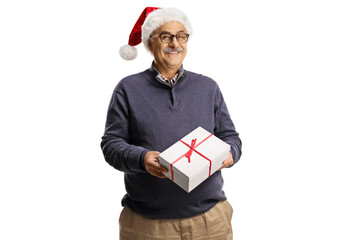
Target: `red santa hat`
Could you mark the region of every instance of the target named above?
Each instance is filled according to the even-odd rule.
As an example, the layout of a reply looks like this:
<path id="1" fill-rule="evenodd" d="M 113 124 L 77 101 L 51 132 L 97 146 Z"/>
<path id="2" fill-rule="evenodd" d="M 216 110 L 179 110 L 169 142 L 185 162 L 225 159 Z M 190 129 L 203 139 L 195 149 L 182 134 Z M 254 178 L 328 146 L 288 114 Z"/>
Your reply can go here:
<path id="1" fill-rule="evenodd" d="M 148 48 L 148 41 L 153 31 L 160 27 L 165 23 L 174 21 L 179 22 L 184 26 L 187 32 L 191 37 L 192 28 L 188 18 L 181 10 L 173 8 L 164 8 L 162 9 L 154 7 L 146 7 L 135 24 L 129 37 L 128 44 L 121 47 L 119 51 L 121 57 L 126 60 L 132 60 L 136 58 L 137 54 L 137 49 L 134 47 L 142 42 L 143 42 L 146 50 L 150 51 Z"/>

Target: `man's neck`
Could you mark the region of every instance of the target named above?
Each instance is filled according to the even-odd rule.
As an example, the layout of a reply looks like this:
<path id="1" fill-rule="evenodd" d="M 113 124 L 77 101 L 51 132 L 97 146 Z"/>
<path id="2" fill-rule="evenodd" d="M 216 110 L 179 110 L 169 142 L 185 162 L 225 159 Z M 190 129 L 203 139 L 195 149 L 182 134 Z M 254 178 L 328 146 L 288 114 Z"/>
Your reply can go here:
<path id="1" fill-rule="evenodd" d="M 181 66 L 163 66 L 160 65 L 155 62 L 154 61 L 154 65 L 156 68 L 161 74 L 161 75 L 165 77 L 169 80 L 173 78 L 177 73 Z"/>

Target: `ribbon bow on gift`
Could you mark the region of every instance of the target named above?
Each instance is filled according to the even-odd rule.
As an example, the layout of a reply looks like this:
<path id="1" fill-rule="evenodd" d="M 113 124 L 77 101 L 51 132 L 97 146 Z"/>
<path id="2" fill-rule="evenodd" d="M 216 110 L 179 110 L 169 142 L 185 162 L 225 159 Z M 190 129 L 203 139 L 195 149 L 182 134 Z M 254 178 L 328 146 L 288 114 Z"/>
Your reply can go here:
<path id="1" fill-rule="evenodd" d="M 190 149 L 185 155 L 186 158 L 188 158 L 188 162 L 190 163 L 190 158 L 194 149 L 195 145 L 197 139 L 196 138 L 192 140 L 191 144 Z"/>
<path id="2" fill-rule="evenodd" d="M 174 181 L 173 166 L 178 161 L 185 156 L 187 159 L 188 157 L 188 163 L 190 163 L 190 158 L 194 150 L 197 154 L 198 154 L 203 158 L 209 161 L 209 177 L 211 174 L 211 169 L 212 161 L 204 155 L 195 149 L 197 147 L 204 142 L 214 134 L 211 134 L 208 136 L 196 145 L 195 145 L 197 140 L 196 138 L 191 141 L 191 145 L 189 145 L 185 142 L 183 140 L 179 140 L 188 147 L 190 148 L 189 151 L 188 151 L 184 154 L 171 163 L 171 180 Z"/>

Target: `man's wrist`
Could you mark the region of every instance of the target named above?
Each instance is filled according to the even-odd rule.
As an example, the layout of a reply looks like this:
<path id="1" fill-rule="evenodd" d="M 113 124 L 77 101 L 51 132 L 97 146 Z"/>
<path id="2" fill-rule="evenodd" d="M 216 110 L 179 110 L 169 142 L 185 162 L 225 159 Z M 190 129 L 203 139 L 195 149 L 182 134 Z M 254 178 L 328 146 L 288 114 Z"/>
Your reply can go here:
<path id="1" fill-rule="evenodd" d="M 141 154 L 140 159 L 142 168 L 144 169 L 142 170 L 148 171 L 146 169 L 144 159 L 145 161 L 145 155 L 149 152 L 151 151 L 149 150 L 144 150 Z"/>

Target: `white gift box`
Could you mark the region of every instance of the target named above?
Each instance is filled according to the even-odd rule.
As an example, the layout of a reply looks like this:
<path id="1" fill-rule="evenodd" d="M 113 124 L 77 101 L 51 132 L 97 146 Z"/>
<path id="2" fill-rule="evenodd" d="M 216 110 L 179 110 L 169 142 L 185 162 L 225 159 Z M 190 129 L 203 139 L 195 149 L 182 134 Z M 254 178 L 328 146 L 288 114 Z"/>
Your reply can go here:
<path id="1" fill-rule="evenodd" d="M 224 160 L 228 158 L 230 149 L 230 145 L 221 140 L 201 127 L 198 127 L 187 135 L 164 151 L 159 156 L 159 164 L 168 169 L 168 173 L 164 174 L 170 179 L 187 192 L 193 191 L 192 190 L 220 168 Z"/>

